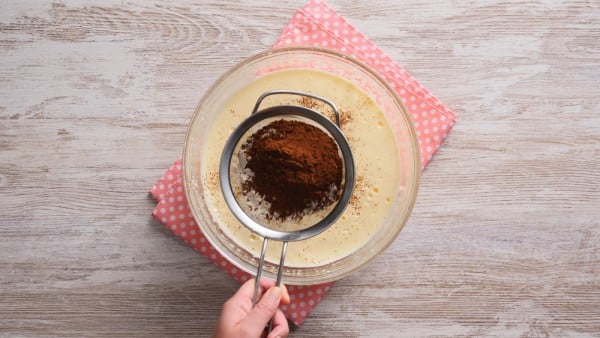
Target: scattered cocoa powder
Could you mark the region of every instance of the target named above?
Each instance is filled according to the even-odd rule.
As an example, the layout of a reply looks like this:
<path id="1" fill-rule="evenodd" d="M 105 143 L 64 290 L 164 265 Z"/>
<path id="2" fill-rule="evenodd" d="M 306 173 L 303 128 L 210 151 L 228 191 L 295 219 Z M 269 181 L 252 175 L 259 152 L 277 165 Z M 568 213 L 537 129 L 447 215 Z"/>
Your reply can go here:
<path id="1" fill-rule="evenodd" d="M 218 191 L 220 182 L 219 181 L 219 173 L 216 171 L 212 172 L 207 173 L 207 184 L 210 190 L 214 191 Z"/>
<path id="2" fill-rule="evenodd" d="M 292 218 L 301 219 L 305 212 L 312 212 L 322 209 L 336 201 L 339 197 L 343 174 L 343 164 L 336 144 L 332 137 L 317 127 L 300 121 L 282 119 L 270 123 L 253 134 L 241 147 L 247 158 L 246 169 L 250 169 L 253 173 L 242 186 L 245 192 L 253 190 L 265 200 L 270 203 L 269 216 L 278 219 Z"/>
<path id="3" fill-rule="evenodd" d="M 313 109 L 321 105 L 323 105 L 322 101 L 317 100 L 310 97 L 304 96 L 303 97 L 299 99 L 299 103 L 305 107 L 311 109 Z"/>
<path id="4" fill-rule="evenodd" d="M 360 214 L 361 204 L 361 200 L 359 196 L 364 196 L 365 190 L 364 185 L 365 187 L 365 180 L 363 176 L 357 176 L 355 182 L 354 188 L 354 192 L 355 192 L 351 197 L 349 204 L 353 206 L 356 211 Z"/>
<path id="5" fill-rule="evenodd" d="M 330 119 L 334 120 L 335 116 L 333 110 L 327 106 L 327 109 L 325 109 L 326 105 L 321 101 L 308 97 L 304 96 L 304 97 L 298 99 L 297 103 L 307 108 L 315 110 L 316 108 L 323 113 L 325 113 Z M 348 123 L 353 122 L 354 118 L 352 111 L 346 110 L 339 107 L 339 112 L 340 124 L 342 128 L 346 127 Z"/>
<path id="6" fill-rule="evenodd" d="M 351 112 L 346 110 L 340 109 L 339 114 L 340 112 L 340 125 L 343 127 L 347 125 L 348 123 L 352 122 L 354 118 Z"/>

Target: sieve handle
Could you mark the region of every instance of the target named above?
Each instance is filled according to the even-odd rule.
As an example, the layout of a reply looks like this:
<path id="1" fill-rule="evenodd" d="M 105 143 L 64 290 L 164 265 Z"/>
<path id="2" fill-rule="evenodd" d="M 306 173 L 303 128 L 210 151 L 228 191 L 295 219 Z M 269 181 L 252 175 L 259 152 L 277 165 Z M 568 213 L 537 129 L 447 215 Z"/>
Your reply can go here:
<path id="1" fill-rule="evenodd" d="M 284 241 L 282 245 L 282 249 L 280 259 L 277 276 L 276 282 L 276 286 L 279 287 L 281 284 L 282 274 L 287 248 L 288 241 Z M 273 319 L 269 320 L 269 325 L 268 332 L 272 332 L 273 323 Z"/>
<path id="2" fill-rule="evenodd" d="M 259 291 L 260 281 L 262 274 L 264 262 L 265 255 L 268 244 L 268 239 L 266 236 L 263 241 L 259 262 L 257 270 L 254 288 L 254 290 L 252 302 L 252 306 L 253 308 L 256 304 L 258 300 L 258 295 Z"/>
<path id="3" fill-rule="evenodd" d="M 263 240 L 263 243 L 260 256 L 259 263 L 256 276 L 254 288 L 254 292 L 252 302 L 252 307 L 254 307 L 258 301 L 258 296 L 260 285 L 260 278 L 261 278 L 264 265 L 264 260 L 266 251 L 268 244 L 268 239 L 266 236 Z M 276 286 L 279 287 L 281 283 L 283 269 L 287 248 L 288 241 L 283 241 L 282 248 L 278 270 L 276 282 Z M 272 318 L 269 322 L 268 332 L 272 332 L 273 320 Z"/>
<path id="4" fill-rule="evenodd" d="M 321 101 L 325 103 L 331 107 L 335 115 L 335 124 L 341 128 L 340 121 L 340 115 L 339 110 L 335 104 L 331 101 L 325 98 L 315 95 L 307 93 L 297 91 L 287 90 L 272 90 L 274 91 L 269 91 L 262 94 L 258 99 L 251 114 L 255 114 L 257 112 L 260 105 L 265 98 L 272 95 L 277 95 L 281 94 L 294 95 L 308 97 Z"/>
<path id="5" fill-rule="evenodd" d="M 252 306 L 254 307 L 258 300 L 258 296 L 260 283 L 260 279 L 262 275 L 264 264 L 264 260 L 268 243 L 268 239 L 266 236 L 263 240 L 263 243 L 259 260 L 254 288 L 254 292 L 252 302 Z M 288 241 L 283 241 L 282 248 L 278 270 L 276 282 L 276 286 L 280 286 L 282 278 L 283 269 L 287 248 Z"/>

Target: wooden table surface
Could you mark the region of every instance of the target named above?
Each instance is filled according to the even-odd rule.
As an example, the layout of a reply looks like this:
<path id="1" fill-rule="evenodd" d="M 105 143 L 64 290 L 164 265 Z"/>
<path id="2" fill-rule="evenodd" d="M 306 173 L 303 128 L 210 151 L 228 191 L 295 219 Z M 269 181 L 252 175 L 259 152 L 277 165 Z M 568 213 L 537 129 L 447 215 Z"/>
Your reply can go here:
<path id="1" fill-rule="evenodd" d="M 293 332 L 292 336 L 419 336 L 442 335 L 493 336 L 599 336 L 600 324 L 600 4 L 596 1 L 329 1 L 330 5 L 357 27 L 457 113 L 458 123 L 423 175 L 418 200 L 409 222 L 390 248 L 360 272 L 338 281 L 304 324 Z M 157 177 L 181 154 L 186 126 L 201 96 L 216 78 L 237 62 L 272 45 L 289 18 L 305 1 L 126 1 L 7 1 L 0 3 L 0 336 L 209 336 L 222 303 L 238 288 L 235 282 L 164 229 L 150 215 L 155 202 L 147 195 Z"/>

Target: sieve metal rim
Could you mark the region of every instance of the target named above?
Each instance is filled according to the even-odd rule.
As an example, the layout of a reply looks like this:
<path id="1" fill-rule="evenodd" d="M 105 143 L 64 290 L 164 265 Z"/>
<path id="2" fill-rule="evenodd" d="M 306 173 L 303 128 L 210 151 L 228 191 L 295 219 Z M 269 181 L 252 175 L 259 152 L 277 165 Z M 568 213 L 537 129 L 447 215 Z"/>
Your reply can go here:
<path id="1" fill-rule="evenodd" d="M 221 188 L 225 201 L 236 218 L 247 228 L 265 238 L 281 241 L 299 241 L 313 237 L 324 231 L 334 223 L 342 214 L 350 200 L 355 182 L 354 159 L 349 144 L 339 127 L 320 113 L 306 107 L 290 105 L 281 105 L 267 108 L 252 114 L 247 118 L 232 132 L 225 145 L 221 158 L 219 169 Z M 257 222 L 247 215 L 237 201 L 233 193 L 230 176 L 230 169 L 233 153 L 242 136 L 251 128 L 258 123 L 268 118 L 289 116 L 291 115 L 307 118 L 319 124 L 334 138 L 339 147 L 344 165 L 344 182 L 341 195 L 333 209 L 320 221 L 302 230 L 290 231 L 282 231 L 271 229 Z"/>

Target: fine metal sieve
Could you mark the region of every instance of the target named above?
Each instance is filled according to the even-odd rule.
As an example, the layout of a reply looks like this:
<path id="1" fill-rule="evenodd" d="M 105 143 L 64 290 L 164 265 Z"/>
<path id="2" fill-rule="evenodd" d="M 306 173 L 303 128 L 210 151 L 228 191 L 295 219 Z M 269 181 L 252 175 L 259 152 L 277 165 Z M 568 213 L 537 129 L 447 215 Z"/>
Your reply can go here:
<path id="1" fill-rule="evenodd" d="M 246 119 L 235 129 L 226 142 L 220 161 L 219 172 L 221 187 L 226 203 L 236 218 L 251 231 L 263 237 L 263 242 L 256 277 L 253 300 L 253 306 L 257 303 L 259 284 L 263 269 L 268 240 L 282 241 L 282 249 L 277 273 L 276 286 L 280 285 L 288 242 L 308 239 L 324 231 L 335 222 L 345 209 L 350 200 L 355 181 L 354 161 L 349 144 L 341 131 L 339 110 L 335 104 L 327 99 L 307 93 L 285 90 L 277 90 L 264 93 L 258 98 L 250 116 Z M 243 136 L 262 122 L 275 118 L 299 118 L 311 121 L 322 128 L 335 140 L 343 161 L 344 177 L 340 198 L 330 211 L 321 219 L 298 230 L 283 231 L 266 225 L 250 216 L 242 207 L 236 197 L 231 176 L 232 159 L 242 140 Z M 265 98 L 274 95 L 290 95 L 313 98 L 330 106 L 334 113 L 335 124 L 321 113 L 303 106 L 287 105 L 274 106 L 258 111 L 259 107 Z"/>

